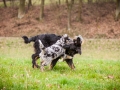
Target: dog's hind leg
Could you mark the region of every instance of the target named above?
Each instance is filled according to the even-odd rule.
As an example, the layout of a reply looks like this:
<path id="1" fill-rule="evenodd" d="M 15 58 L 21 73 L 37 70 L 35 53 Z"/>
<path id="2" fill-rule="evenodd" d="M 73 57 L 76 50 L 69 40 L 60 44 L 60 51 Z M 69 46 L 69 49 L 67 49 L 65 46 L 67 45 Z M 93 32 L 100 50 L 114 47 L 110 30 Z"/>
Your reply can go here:
<path id="1" fill-rule="evenodd" d="M 39 58 L 39 55 L 35 54 L 33 54 L 32 57 L 32 67 L 35 68 L 39 68 L 39 64 L 38 66 L 36 62 Z"/>
<path id="2" fill-rule="evenodd" d="M 75 69 L 75 67 L 72 59 L 65 59 L 66 62 L 71 69 Z"/>

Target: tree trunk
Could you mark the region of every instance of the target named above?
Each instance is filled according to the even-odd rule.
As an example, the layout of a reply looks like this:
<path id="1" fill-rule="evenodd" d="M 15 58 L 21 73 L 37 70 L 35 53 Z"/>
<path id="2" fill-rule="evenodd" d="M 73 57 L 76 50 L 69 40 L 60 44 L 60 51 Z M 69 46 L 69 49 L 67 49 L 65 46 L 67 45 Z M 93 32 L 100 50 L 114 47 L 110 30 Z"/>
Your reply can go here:
<path id="1" fill-rule="evenodd" d="M 3 0 L 4 6 L 5 7 L 7 7 L 6 0 Z"/>
<path id="2" fill-rule="evenodd" d="M 29 0 L 29 5 L 32 6 L 32 0 Z"/>
<path id="3" fill-rule="evenodd" d="M 59 0 L 59 6 L 61 4 L 61 0 Z"/>
<path id="4" fill-rule="evenodd" d="M 68 25 L 67 29 L 70 30 L 71 28 L 71 10 L 69 5 L 68 10 L 68 23 L 67 27 Z"/>
<path id="5" fill-rule="evenodd" d="M 28 4 L 28 8 L 29 10 L 30 6 L 32 6 L 32 0 L 29 0 Z"/>
<path id="6" fill-rule="evenodd" d="M 115 20 L 118 21 L 120 14 L 120 0 L 117 0 L 116 5 L 117 3 L 116 12 Z"/>
<path id="7" fill-rule="evenodd" d="M 88 3 L 92 3 L 92 0 L 88 0 Z"/>
<path id="8" fill-rule="evenodd" d="M 81 21 L 82 21 L 82 16 L 81 18 L 82 10 L 82 0 L 79 0 L 79 13 L 78 20 Z"/>
<path id="9" fill-rule="evenodd" d="M 40 13 L 39 20 L 42 20 L 44 16 L 44 4 L 45 0 L 41 0 Z"/>
<path id="10" fill-rule="evenodd" d="M 18 13 L 18 18 L 20 18 L 20 19 L 24 17 L 25 11 L 25 0 L 20 0 L 19 8 Z"/>
<path id="11" fill-rule="evenodd" d="M 14 7 L 14 0 L 10 0 L 10 3 L 11 7 Z"/>
<path id="12" fill-rule="evenodd" d="M 74 2 L 74 0 L 70 0 L 70 2 L 67 0 L 66 1 L 68 14 L 68 20 L 67 29 L 70 30 L 71 30 L 71 12 Z"/>

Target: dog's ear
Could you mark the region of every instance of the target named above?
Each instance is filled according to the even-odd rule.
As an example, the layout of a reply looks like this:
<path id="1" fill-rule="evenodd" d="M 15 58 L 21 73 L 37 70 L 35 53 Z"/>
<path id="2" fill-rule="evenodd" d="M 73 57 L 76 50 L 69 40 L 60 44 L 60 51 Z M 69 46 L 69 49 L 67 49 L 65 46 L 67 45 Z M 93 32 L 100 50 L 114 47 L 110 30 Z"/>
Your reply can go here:
<path id="1" fill-rule="evenodd" d="M 62 41 L 66 43 L 66 42 L 68 39 L 68 35 L 66 34 L 64 34 L 61 39 L 62 39 Z"/>
<path id="2" fill-rule="evenodd" d="M 75 45 L 77 45 L 81 43 L 81 41 L 79 37 L 76 37 L 78 38 L 73 40 L 73 41 Z"/>
<path id="3" fill-rule="evenodd" d="M 81 44 L 85 43 L 84 42 L 84 40 L 82 36 L 80 35 L 78 36 L 80 39 Z"/>
<path id="4" fill-rule="evenodd" d="M 73 43 L 77 43 L 82 44 L 84 43 L 84 41 L 81 35 L 78 35 L 77 37 L 76 35 L 74 39 L 77 41 Z"/>
<path id="5" fill-rule="evenodd" d="M 63 37 L 65 40 L 68 40 L 68 35 L 66 34 L 64 34 Z"/>
<path id="6" fill-rule="evenodd" d="M 80 38 L 78 36 L 77 38 L 77 43 L 81 43 L 82 42 Z"/>

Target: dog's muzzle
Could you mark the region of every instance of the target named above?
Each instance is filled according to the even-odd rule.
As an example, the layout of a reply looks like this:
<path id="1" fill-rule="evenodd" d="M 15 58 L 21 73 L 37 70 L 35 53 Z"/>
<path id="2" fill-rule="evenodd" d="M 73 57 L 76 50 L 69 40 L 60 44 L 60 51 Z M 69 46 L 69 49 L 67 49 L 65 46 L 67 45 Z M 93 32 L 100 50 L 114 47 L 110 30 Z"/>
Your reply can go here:
<path id="1" fill-rule="evenodd" d="M 81 55 L 82 53 L 80 49 L 75 50 Z"/>

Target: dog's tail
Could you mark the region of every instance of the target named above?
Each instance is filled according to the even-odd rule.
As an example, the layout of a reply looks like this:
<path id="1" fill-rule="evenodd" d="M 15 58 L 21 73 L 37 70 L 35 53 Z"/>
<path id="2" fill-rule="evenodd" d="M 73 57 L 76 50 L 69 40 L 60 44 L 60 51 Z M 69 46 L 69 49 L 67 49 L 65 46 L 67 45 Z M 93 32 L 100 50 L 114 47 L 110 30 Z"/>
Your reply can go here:
<path id="1" fill-rule="evenodd" d="M 29 38 L 26 36 L 21 37 L 24 39 L 24 43 L 27 43 L 25 44 L 30 43 Z"/>
<path id="2" fill-rule="evenodd" d="M 27 43 L 34 42 L 35 42 L 36 38 L 36 36 L 34 37 L 27 38 L 29 37 L 26 36 L 21 37 L 24 39 L 24 43 L 29 44 Z"/>

